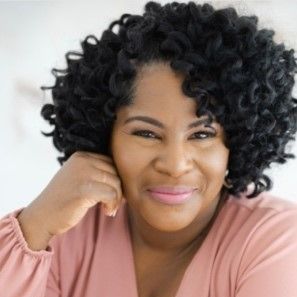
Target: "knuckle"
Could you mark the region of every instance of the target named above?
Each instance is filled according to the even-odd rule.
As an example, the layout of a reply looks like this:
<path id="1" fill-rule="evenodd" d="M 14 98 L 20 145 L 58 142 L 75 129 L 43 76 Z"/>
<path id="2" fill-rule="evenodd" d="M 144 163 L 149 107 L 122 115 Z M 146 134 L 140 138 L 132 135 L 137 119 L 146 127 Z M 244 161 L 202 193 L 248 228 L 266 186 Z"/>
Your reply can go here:
<path id="1" fill-rule="evenodd" d="M 98 154 L 92 153 L 94 154 L 94 156 L 98 157 L 108 160 L 110 160 L 111 162 L 112 158 L 107 155 L 103 154 Z"/>
<path id="2" fill-rule="evenodd" d="M 77 151 L 73 153 L 72 156 L 75 157 L 81 157 L 85 155 L 82 151 Z"/>
<path id="3" fill-rule="evenodd" d="M 85 157 L 83 153 L 80 152 L 76 152 L 72 154 L 70 158 L 72 160 L 75 162 L 77 162 L 81 160 L 84 160 Z"/>
<path id="4" fill-rule="evenodd" d="M 107 177 L 106 173 L 102 171 L 101 173 L 101 177 L 100 178 L 103 183 L 106 183 L 107 181 Z"/>

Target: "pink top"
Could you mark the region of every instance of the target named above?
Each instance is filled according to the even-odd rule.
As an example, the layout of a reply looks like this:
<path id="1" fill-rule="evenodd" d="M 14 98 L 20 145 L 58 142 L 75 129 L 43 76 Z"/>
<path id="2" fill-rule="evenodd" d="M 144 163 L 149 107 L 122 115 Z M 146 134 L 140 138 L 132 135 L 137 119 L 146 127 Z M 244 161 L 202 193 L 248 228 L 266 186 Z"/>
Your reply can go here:
<path id="1" fill-rule="evenodd" d="M 297 297 L 297 204 L 274 196 L 265 191 L 256 198 L 248 199 L 242 194 L 240 200 L 230 195 L 217 217 L 202 245 L 187 268 L 175 297 Z M 127 218 L 127 203 L 124 201 L 115 218 L 105 216 L 99 204 L 91 208 L 79 223 L 65 233 L 54 237 L 45 251 L 30 251 L 25 241 L 16 217 L 22 209 L 18 209 L 2 218 L 0 224 L 0 296 L 12 297 L 137 297 L 137 289 L 133 258 L 132 247 Z"/>

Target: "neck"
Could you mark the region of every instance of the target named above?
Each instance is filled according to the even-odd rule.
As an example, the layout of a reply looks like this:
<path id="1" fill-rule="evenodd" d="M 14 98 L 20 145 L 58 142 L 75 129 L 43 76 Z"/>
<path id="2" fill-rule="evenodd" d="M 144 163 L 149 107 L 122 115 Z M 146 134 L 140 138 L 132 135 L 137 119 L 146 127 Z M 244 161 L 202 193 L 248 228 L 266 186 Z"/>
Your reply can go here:
<path id="1" fill-rule="evenodd" d="M 160 254 L 169 255 L 175 255 L 198 249 L 207 235 L 227 197 L 227 193 L 223 190 L 209 207 L 198 220 L 196 220 L 186 228 L 175 232 L 163 232 L 154 228 L 138 217 L 129 206 L 127 206 L 129 225 L 132 242 L 134 248 L 140 248 Z"/>

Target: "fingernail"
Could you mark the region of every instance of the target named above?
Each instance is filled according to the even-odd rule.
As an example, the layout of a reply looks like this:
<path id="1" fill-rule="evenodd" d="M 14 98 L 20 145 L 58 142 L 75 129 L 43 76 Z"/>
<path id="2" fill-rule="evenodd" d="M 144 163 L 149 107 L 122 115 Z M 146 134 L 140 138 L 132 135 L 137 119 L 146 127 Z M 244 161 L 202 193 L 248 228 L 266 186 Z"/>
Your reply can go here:
<path id="1" fill-rule="evenodd" d="M 119 209 L 115 209 L 112 213 L 111 216 L 114 217 L 115 217 L 118 210 Z"/>
<path id="2" fill-rule="evenodd" d="M 117 210 L 112 210 L 114 211 L 106 211 L 107 216 L 112 216 L 113 218 L 116 214 Z"/>

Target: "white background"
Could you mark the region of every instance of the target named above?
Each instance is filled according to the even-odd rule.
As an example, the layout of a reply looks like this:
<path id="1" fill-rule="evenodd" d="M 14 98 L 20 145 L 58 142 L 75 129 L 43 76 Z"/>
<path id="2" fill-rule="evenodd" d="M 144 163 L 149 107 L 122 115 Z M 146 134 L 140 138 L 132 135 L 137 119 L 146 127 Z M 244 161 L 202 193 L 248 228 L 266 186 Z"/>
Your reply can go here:
<path id="1" fill-rule="evenodd" d="M 141 14 L 146 1 L 136 0 L 109 0 L 102 1 L 0 1 L 0 79 L 1 83 L 0 94 L 0 131 L 1 135 L 0 156 L 0 184 L 1 188 L 0 203 L 0 217 L 13 210 L 28 205 L 44 188 L 60 167 L 56 159 L 60 155 L 55 149 L 50 138 L 44 137 L 40 131 L 50 132 L 52 128 L 40 117 L 40 110 L 43 103 L 51 101 L 49 90 L 45 94 L 39 89 L 41 85 L 50 86 L 54 84 L 54 78 L 50 71 L 53 67 L 63 70 L 66 66 L 65 53 L 70 50 L 80 50 L 80 43 L 87 34 L 94 34 L 99 38 L 103 32 L 113 20 L 117 19 L 124 13 Z M 260 27 L 274 28 L 276 32 L 275 40 L 285 42 L 288 46 L 297 49 L 297 5 L 295 1 L 208 1 L 216 7 L 222 7 L 230 4 L 236 7 L 239 13 L 259 15 Z M 271 170 L 265 171 L 272 176 L 274 187 L 271 192 L 283 198 L 297 202 L 296 186 L 297 159 L 291 159 L 287 164 L 274 166 Z M 291 152 L 297 155 L 297 147 L 296 142 L 291 148 Z M 168 1 L 158 1 L 163 4 Z"/>

